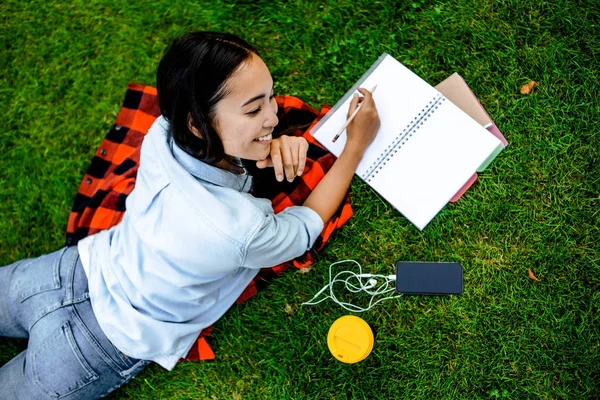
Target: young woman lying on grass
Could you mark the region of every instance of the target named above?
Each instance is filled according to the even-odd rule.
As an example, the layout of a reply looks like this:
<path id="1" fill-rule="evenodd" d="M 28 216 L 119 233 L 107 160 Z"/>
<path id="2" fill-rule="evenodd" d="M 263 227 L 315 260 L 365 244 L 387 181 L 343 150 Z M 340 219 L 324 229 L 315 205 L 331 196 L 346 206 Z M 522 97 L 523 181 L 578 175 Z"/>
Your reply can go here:
<path id="1" fill-rule="evenodd" d="M 304 138 L 283 136 L 273 140 L 272 133 L 278 121 L 271 74 L 253 47 L 240 38 L 226 34 L 197 32 L 175 39 L 158 66 L 157 85 L 161 116 L 154 122 L 143 142 L 135 188 L 127 198 L 125 216 L 118 225 L 81 240 L 78 244 L 35 259 L 22 260 L 0 269 L 0 336 L 29 338 L 28 348 L 0 369 L 0 399 L 69 398 L 91 399 L 104 396 L 133 378 L 152 360 L 170 371 L 187 352 L 202 329 L 220 319 L 260 269 L 294 259 L 310 248 L 343 199 L 358 164 L 380 126 L 377 111 L 370 93 L 362 88 L 363 108 L 348 128 L 345 149 L 302 206 L 292 206 L 275 215 L 269 200 L 256 198 L 249 194 L 253 181 L 243 164 L 252 161 L 259 168 L 273 167 L 278 181 L 291 180 L 303 173 L 308 145 Z M 350 106 L 349 114 L 359 105 L 356 95 Z"/>

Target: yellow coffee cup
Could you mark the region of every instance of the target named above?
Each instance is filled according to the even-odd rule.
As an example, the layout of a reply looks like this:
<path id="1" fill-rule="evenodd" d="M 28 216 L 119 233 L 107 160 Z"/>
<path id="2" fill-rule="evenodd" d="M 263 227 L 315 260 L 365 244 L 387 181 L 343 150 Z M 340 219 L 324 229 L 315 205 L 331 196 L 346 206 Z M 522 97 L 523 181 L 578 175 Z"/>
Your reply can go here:
<path id="1" fill-rule="evenodd" d="M 366 358 L 370 353 L 373 347 L 374 341 L 373 333 L 369 325 L 362 319 L 356 316 L 348 315 L 336 320 L 332 325 L 328 333 L 327 341 L 329 349 L 333 356 L 338 360 L 342 362 L 351 364 L 356 363 Z"/>

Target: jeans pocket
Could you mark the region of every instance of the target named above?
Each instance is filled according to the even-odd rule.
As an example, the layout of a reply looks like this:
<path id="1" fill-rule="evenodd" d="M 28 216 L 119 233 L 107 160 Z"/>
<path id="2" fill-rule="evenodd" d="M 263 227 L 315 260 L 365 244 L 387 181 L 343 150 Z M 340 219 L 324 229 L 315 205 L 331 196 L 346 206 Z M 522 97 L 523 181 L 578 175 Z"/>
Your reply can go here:
<path id="1" fill-rule="evenodd" d="M 98 375 L 85 359 L 76 341 L 69 322 L 65 322 L 62 326 L 52 332 L 41 342 L 28 350 L 29 364 L 25 367 L 30 369 L 30 376 L 43 392 L 54 398 L 61 398 L 82 388 L 98 379 Z"/>
<path id="2" fill-rule="evenodd" d="M 19 271 L 17 275 L 14 283 L 20 302 L 22 302 L 35 295 L 44 292 L 61 288 L 60 277 L 60 261 L 66 248 L 61 249 L 61 250 L 32 259 L 23 260 L 18 267 Z"/>

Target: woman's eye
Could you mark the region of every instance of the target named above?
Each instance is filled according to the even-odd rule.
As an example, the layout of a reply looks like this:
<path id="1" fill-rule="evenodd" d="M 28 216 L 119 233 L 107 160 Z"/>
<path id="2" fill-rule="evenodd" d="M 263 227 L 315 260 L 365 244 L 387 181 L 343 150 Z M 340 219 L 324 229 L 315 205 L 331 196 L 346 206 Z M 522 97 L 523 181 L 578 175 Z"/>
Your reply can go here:
<path id="1" fill-rule="evenodd" d="M 248 112 L 247 114 L 252 116 L 256 115 L 260 113 L 262 109 L 262 107 L 259 107 L 254 110 Z M 269 101 L 273 101 L 275 97 L 275 95 L 273 94 L 269 96 Z"/>

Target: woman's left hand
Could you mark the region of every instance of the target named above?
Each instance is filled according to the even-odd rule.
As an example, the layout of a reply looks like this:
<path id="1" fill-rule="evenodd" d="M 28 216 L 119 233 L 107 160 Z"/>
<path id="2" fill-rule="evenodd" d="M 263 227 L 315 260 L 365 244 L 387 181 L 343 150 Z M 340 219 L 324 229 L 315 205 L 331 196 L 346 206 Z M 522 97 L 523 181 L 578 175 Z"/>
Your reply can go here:
<path id="1" fill-rule="evenodd" d="M 302 175 L 306 162 L 306 156 L 308 148 L 308 143 L 303 137 L 288 136 L 284 135 L 280 137 L 272 140 L 269 157 L 264 160 L 259 160 L 256 164 L 258 168 L 274 167 L 276 178 L 279 182 L 283 181 L 283 173 L 288 181 L 292 182 L 295 177 Z"/>

